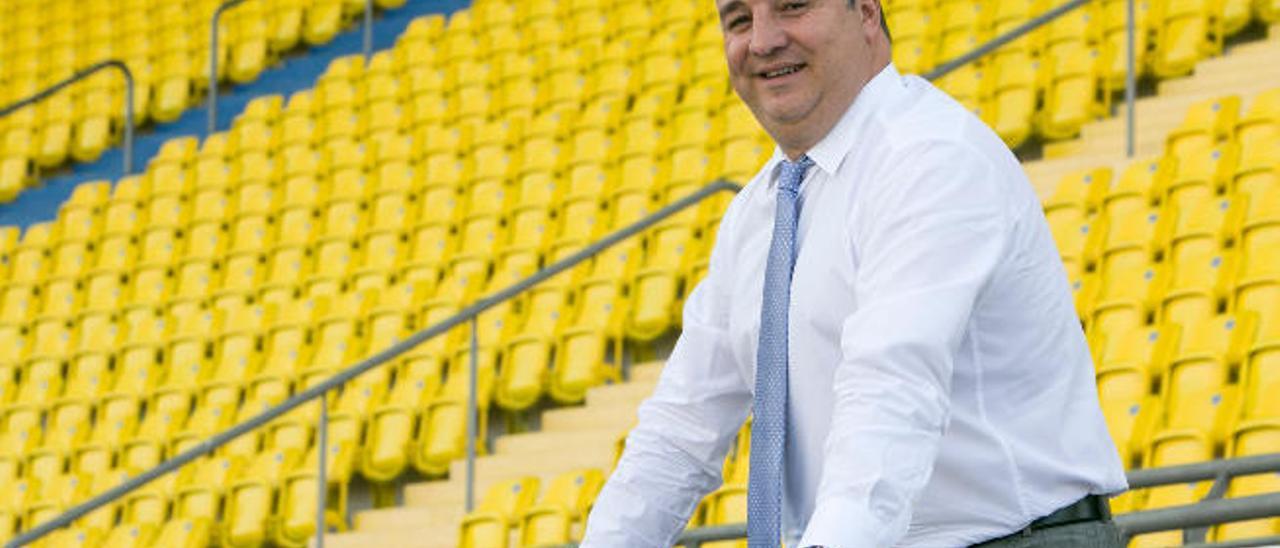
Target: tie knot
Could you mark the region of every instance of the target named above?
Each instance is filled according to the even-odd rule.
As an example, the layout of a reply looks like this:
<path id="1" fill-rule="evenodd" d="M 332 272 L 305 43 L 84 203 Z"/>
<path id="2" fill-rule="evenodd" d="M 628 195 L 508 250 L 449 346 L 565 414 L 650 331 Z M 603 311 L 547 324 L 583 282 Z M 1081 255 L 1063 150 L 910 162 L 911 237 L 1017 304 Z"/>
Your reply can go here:
<path id="1" fill-rule="evenodd" d="M 804 178 L 806 171 L 815 163 L 807 156 L 803 156 L 797 161 L 783 160 L 782 165 L 782 169 L 779 180 L 779 188 L 793 192 L 798 192 L 800 185 Z"/>

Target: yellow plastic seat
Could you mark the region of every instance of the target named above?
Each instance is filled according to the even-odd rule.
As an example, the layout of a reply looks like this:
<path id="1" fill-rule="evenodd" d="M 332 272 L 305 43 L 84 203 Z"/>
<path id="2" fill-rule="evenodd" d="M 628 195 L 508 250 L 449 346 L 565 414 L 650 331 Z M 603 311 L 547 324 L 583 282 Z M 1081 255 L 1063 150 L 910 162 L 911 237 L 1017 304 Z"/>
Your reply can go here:
<path id="1" fill-rule="evenodd" d="M 1172 361 L 1161 392 L 1164 399 L 1165 418 L 1162 427 L 1173 429 L 1189 429 L 1203 433 L 1211 440 L 1224 438 L 1225 420 L 1232 414 L 1227 411 L 1233 409 L 1237 400 L 1236 387 L 1228 384 L 1229 366 L 1222 361 L 1204 357 L 1186 357 Z"/>
<path id="2" fill-rule="evenodd" d="M 1162 193 L 1166 202 L 1178 206 L 1188 206 L 1199 200 L 1206 200 L 1223 191 L 1238 165 L 1239 153 L 1238 147 L 1228 143 L 1208 148 L 1201 148 L 1179 158 L 1178 169 Z"/>
<path id="3" fill-rule="evenodd" d="M 1151 311 L 1150 300 L 1155 281 L 1155 267 L 1146 261 L 1145 253 L 1114 254 L 1101 271 L 1096 295 L 1092 297 L 1093 305 L 1088 317 L 1090 333 L 1117 333 L 1146 324 L 1148 315 Z"/>
<path id="4" fill-rule="evenodd" d="M 391 480 L 405 470 L 409 463 L 410 447 L 414 438 L 415 413 L 427 403 L 431 396 L 437 392 L 441 383 L 443 363 L 439 358 L 414 351 L 409 354 L 397 367 L 395 382 L 387 393 L 384 402 L 375 409 L 369 419 L 368 441 L 361 456 L 360 467 L 363 475 L 375 481 Z"/>
<path id="5" fill-rule="evenodd" d="M 1036 67 L 1026 51 L 1012 51 L 1000 55 L 996 58 L 995 67 L 996 74 L 992 99 L 992 126 L 1008 146 L 1015 148 L 1024 143 L 1031 135 L 1036 107 Z"/>
<path id="6" fill-rule="evenodd" d="M 67 400 L 54 405 L 49 411 L 49 424 L 46 430 L 43 443 L 44 448 L 59 452 L 66 452 L 72 449 L 88 438 L 92 425 L 91 420 L 92 406 L 84 401 Z"/>
<path id="7" fill-rule="evenodd" d="M 492 256 L 498 248 L 504 237 L 504 231 L 501 225 L 501 218 L 494 216 L 478 215 L 467 219 L 459 228 L 459 236 L 455 253 L 459 255 L 477 255 L 485 257 Z"/>
<path id="8" fill-rule="evenodd" d="M 430 402 L 422 412 L 418 431 L 426 434 L 416 444 L 413 454 L 413 465 L 422 473 L 433 476 L 437 476 L 447 471 L 450 462 L 464 455 L 466 442 L 467 379 L 470 375 L 470 366 L 469 350 L 462 350 L 451 359 L 445 381 L 437 397 Z M 477 437 L 482 439 L 487 429 L 485 418 L 493 390 L 495 371 L 493 350 L 481 349 L 477 359 L 477 402 L 480 414 Z"/>
<path id="9" fill-rule="evenodd" d="M 1080 40 L 1056 45 L 1044 68 L 1046 86 L 1044 107 L 1039 113 L 1038 127 L 1041 134 L 1050 139 L 1064 139 L 1076 136 L 1083 124 L 1107 110 L 1109 94 L 1105 81 L 1097 77 L 1095 69 L 1099 53 Z"/>
<path id="10" fill-rule="evenodd" d="M 196 548 L 208 545 L 211 539 L 212 529 L 209 519 L 174 519 L 163 523 L 155 534 L 154 541 L 157 546 L 171 546 L 177 548 Z"/>
<path id="11" fill-rule="evenodd" d="M 1280 345 L 1273 339 L 1262 339 L 1260 343 L 1250 349 L 1240 376 L 1240 382 L 1243 393 L 1243 404 L 1242 417 L 1249 418 L 1273 417 L 1280 413 L 1280 407 L 1270 395 L 1280 388 Z"/>
<path id="12" fill-rule="evenodd" d="M 1250 196 L 1257 196 L 1263 194 L 1272 187 L 1280 186 L 1280 168 L 1275 167 L 1273 159 L 1280 153 L 1280 138 L 1273 138 L 1268 142 L 1252 144 L 1241 148 L 1239 160 L 1231 177 L 1229 185 L 1230 190 Z"/>
<path id="13" fill-rule="evenodd" d="M 1214 4 L 1196 0 L 1171 0 L 1163 6 L 1161 21 L 1156 24 L 1156 47 L 1152 64 L 1154 73 L 1160 77 L 1180 76 L 1191 72 L 1198 61 L 1221 51 L 1224 35 L 1223 21 Z"/>
<path id="14" fill-rule="evenodd" d="M 1166 138 L 1166 154 L 1178 157 L 1182 157 L 1198 149 L 1212 146 L 1229 137 L 1234 129 L 1240 116 L 1241 104 L 1240 97 L 1235 94 L 1200 101 L 1191 105 L 1181 125 L 1169 133 Z"/>
<path id="15" fill-rule="evenodd" d="M 78 277 L 88 268 L 90 255 L 88 241 L 82 240 L 78 241 L 61 241 L 49 250 L 53 263 L 48 273 L 49 277 Z"/>
<path id="16" fill-rule="evenodd" d="M 1253 98 L 1247 111 L 1243 112 L 1232 131 L 1236 141 L 1246 151 L 1255 146 L 1263 144 L 1274 138 L 1280 131 L 1276 124 L 1280 121 L 1280 88 L 1273 88 L 1258 94 Z"/>
<path id="17" fill-rule="evenodd" d="M 1190 431 L 1172 431 L 1158 434 L 1153 440 L 1147 458 L 1148 467 L 1169 466 L 1207 461 L 1213 459 L 1212 444 L 1204 435 Z M 1208 490 L 1210 482 L 1191 482 L 1155 487 L 1148 490 L 1141 509 L 1153 509 L 1190 504 L 1201 500 Z M 1181 544 L 1182 532 L 1177 530 L 1141 535 L 1134 538 L 1130 546 L 1167 546 Z"/>
<path id="18" fill-rule="evenodd" d="M 657 337 L 672 327 L 675 312 L 674 305 L 680 280 L 679 276 L 688 257 L 687 249 L 693 238 L 693 228 L 686 225 L 672 224 L 655 228 L 649 239 L 647 252 L 640 270 L 636 274 L 630 300 L 635 305 L 631 308 L 626 330 L 629 336 L 645 340 Z"/>
<path id="19" fill-rule="evenodd" d="M 106 351 L 83 350 L 69 361 L 67 380 L 65 388 L 65 397 L 91 399 L 104 395 L 113 381 L 110 367 L 111 359 L 110 353 Z M 4 386 L 5 382 L 0 380 L 0 401 L 4 401 Z"/>
<path id="20" fill-rule="evenodd" d="M 116 379 L 112 387 L 113 392 L 141 396 L 149 392 L 158 385 L 165 372 L 161 367 L 161 349 L 153 344 L 141 343 L 127 344 L 117 355 Z M 173 370 L 178 371 L 184 370 L 190 365 L 186 364 L 174 364 Z"/>
<path id="21" fill-rule="evenodd" d="M 130 199 L 112 199 L 105 207 L 103 226 L 103 234 L 123 234 L 128 235 L 136 233 L 141 227 L 141 216 L 142 212 L 137 201 Z"/>
<path id="22" fill-rule="evenodd" d="M 109 449 L 113 449 L 132 437 L 136 431 L 138 419 L 141 415 L 141 404 L 139 398 L 131 395 L 113 394 L 98 402 L 94 429 L 90 436 L 89 443 L 98 445 Z"/>
<path id="23" fill-rule="evenodd" d="M 1140 461 L 1145 450 L 1147 437 L 1158 415 L 1159 401 L 1156 397 L 1148 395 L 1149 377 L 1140 365 L 1121 365 L 1113 367 L 1101 366 L 1097 374 L 1099 396 L 1104 416 L 1114 443 L 1127 469 Z"/>
<path id="24" fill-rule="evenodd" d="M 28 283 L 11 283 L 6 285 L 0 293 L 0 321 L 15 324 L 25 324 L 36 314 L 38 302 L 36 286 Z"/>
<path id="25" fill-rule="evenodd" d="M 1157 320 L 1175 322 L 1184 324 L 1213 316 L 1225 302 L 1222 287 L 1231 268 L 1232 257 L 1223 252 L 1213 240 L 1207 237 L 1193 240 L 1183 240 L 1175 250 L 1159 275 L 1158 288 L 1154 290 L 1161 295 L 1158 305 Z"/>
<path id="26" fill-rule="evenodd" d="M 226 69 L 229 79 L 238 83 L 254 81 L 269 61 L 268 44 L 268 20 L 259 4 L 250 3 L 228 14 L 229 26 L 226 38 L 231 47 L 229 62 Z"/>
<path id="27" fill-rule="evenodd" d="M 1228 455 L 1232 457 L 1242 457 L 1269 454 L 1280 452 L 1280 425 L 1273 419 L 1244 422 L 1237 427 L 1228 446 Z M 1264 518 L 1217 525 L 1209 538 L 1216 541 L 1226 541 L 1240 539 L 1264 537 L 1273 534 L 1280 529 L 1280 518 Z M 1257 474 L 1232 478 L 1226 494 L 1226 498 L 1232 498 L 1280 492 L 1280 479 L 1273 474 Z"/>
<path id="28" fill-rule="evenodd" d="M 571 541 L 571 533 L 574 523 L 584 523 L 586 515 L 604 482 L 604 475 L 599 469 L 582 469 L 561 474 L 552 479 L 539 502 L 528 509 L 519 518 L 519 541 L 521 546 L 529 546 L 566 543 Z"/>
<path id="29" fill-rule="evenodd" d="M 227 489 L 222 536 L 225 546 L 245 546 L 256 545 L 268 539 L 268 521 L 275 511 L 273 500 L 277 483 L 291 470 L 297 466 L 301 455 L 293 450 L 265 451 L 257 455 L 246 467 L 241 478 L 232 482 Z"/>
<path id="30" fill-rule="evenodd" d="M 509 529 L 523 512 L 532 506 L 537 496 L 540 485 L 538 478 L 533 476 L 526 477 L 495 483 L 489 487 L 476 509 L 463 518 L 460 528 L 460 547 L 508 547 Z"/>
<path id="31" fill-rule="evenodd" d="M 71 201 L 75 198 L 74 193 L 72 197 L 59 208 L 55 231 L 59 234 L 59 239 L 64 242 L 96 239 L 98 235 L 98 225 L 99 219 L 96 213 L 97 205 L 76 204 Z"/>

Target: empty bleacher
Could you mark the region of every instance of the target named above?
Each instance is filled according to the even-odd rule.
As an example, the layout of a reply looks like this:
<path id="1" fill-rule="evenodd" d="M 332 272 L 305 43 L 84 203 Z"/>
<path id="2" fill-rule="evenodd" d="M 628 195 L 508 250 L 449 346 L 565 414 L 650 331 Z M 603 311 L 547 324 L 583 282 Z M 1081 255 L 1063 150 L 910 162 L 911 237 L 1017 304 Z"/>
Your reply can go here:
<path id="1" fill-rule="evenodd" d="M 0 230 L 0 340 L 0 407 L 0 540 L 132 476 L 555 261 L 716 178 L 747 181 L 773 147 L 729 87 L 712 3 L 605 0 L 477 0 L 469 11 L 416 20 L 389 51 L 336 60 L 310 90 L 254 100 L 224 133 L 169 141 L 139 176 L 82 184 L 49 223 Z M 940 83 L 991 123 L 1013 147 L 1034 139 L 1058 141 L 1026 169 L 1044 197 L 1095 356 L 1104 410 L 1127 466 L 1147 467 L 1280 451 L 1280 409 L 1261 395 L 1275 393 L 1279 273 L 1273 265 L 1280 206 L 1280 109 L 1257 61 L 1280 50 L 1276 36 L 1224 50 L 1224 37 L 1277 15 L 1264 1 L 1215 13 L 1208 3 L 1167 0 L 1144 10 L 1142 70 L 1162 80 L 1158 95 L 1139 102 L 1139 159 L 1125 160 L 1115 119 L 1099 121 L 1123 79 L 1116 71 L 1116 2 L 1097 2 Z M 327 539 L 337 545 L 489 546 L 503 538 L 524 546 L 579 538 L 585 511 L 616 458 L 639 401 L 651 391 L 661 365 L 637 365 L 623 383 L 619 356 L 679 329 L 681 296 L 700 278 L 726 197 L 686 212 L 480 316 L 478 366 L 482 419 L 585 403 L 541 412 L 541 431 L 500 436 L 477 464 L 477 512 L 463 511 L 466 382 L 471 360 L 465 328 L 428 342 L 393 364 L 367 373 L 328 399 L 330 468 L 317 477 L 316 405 L 309 405 L 59 532 L 49 544 L 302 545 L 313 532 L 317 482 L 327 485 L 329 525 L 343 530 L 352 478 L 384 485 L 413 473 L 438 479 L 406 486 L 402 505 L 355 513 L 351 531 Z M 889 2 L 898 66 L 922 72 L 1047 9 L 1049 2 Z M 703 501 L 693 524 L 737 523 L 745 519 L 746 428 L 725 465 L 726 485 Z M 1149 509 L 1194 500 L 1208 484 L 1137 491 L 1116 501 L 1119 510 Z M 1280 533 L 1273 520 L 1217 527 L 1219 539 Z M 1280 490 L 1272 476 L 1233 480 L 1228 497 Z M 23 135 L 42 135 L 49 121 L 31 117 Z M 1139 538 L 1136 545 L 1164 545 L 1166 535 Z"/>
<path id="2" fill-rule="evenodd" d="M 98 62 L 118 58 L 128 66 L 137 86 L 132 100 L 136 123 L 173 121 L 201 100 L 209 86 L 210 30 L 213 14 L 222 1 L 170 2 L 151 0 L 114 0 L 84 4 L 68 0 L 33 2 L 6 0 L 0 3 L 0 103 L 3 107 L 34 94 Z M 68 161 L 91 162 L 123 135 L 125 80 L 117 71 L 102 71 L 45 100 L 0 119 L 0 203 L 9 201 L 26 187 L 37 184 L 42 171 L 54 170 Z M 299 46 L 326 43 L 364 10 L 364 0 L 249 0 L 227 11 L 220 21 L 218 79 L 238 83 L 252 82 L 268 65 Z M 390 9 L 404 4 L 404 0 L 378 0 L 376 6 Z"/>

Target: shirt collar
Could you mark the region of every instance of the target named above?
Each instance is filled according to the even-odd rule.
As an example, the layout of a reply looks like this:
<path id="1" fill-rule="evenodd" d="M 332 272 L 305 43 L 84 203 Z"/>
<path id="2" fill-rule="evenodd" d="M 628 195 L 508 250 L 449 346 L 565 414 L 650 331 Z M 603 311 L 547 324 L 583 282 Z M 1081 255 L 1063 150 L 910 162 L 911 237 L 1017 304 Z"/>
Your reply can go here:
<path id="1" fill-rule="evenodd" d="M 816 167 L 830 176 L 834 176 L 855 143 L 860 122 L 877 109 L 892 92 L 896 86 L 900 87 L 903 83 L 901 76 L 891 61 L 862 88 L 851 104 L 828 134 L 805 154 L 813 160 Z M 775 146 L 774 152 L 763 168 L 769 175 L 769 186 L 776 184 L 781 163 L 788 158 L 779 146 Z"/>

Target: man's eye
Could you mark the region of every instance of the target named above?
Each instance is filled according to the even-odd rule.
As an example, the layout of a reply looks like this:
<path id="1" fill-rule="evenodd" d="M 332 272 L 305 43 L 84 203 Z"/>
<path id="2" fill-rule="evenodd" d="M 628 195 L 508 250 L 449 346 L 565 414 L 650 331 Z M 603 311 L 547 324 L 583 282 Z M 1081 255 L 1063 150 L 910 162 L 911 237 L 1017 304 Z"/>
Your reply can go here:
<path id="1" fill-rule="evenodd" d="M 732 16 L 729 20 L 727 28 L 732 29 L 736 29 L 741 27 L 749 22 L 749 18 L 745 16 Z"/>
<path id="2" fill-rule="evenodd" d="M 787 2 L 783 4 L 783 11 L 793 11 L 801 9 L 806 6 L 806 2 L 793 1 L 791 2 Z"/>

